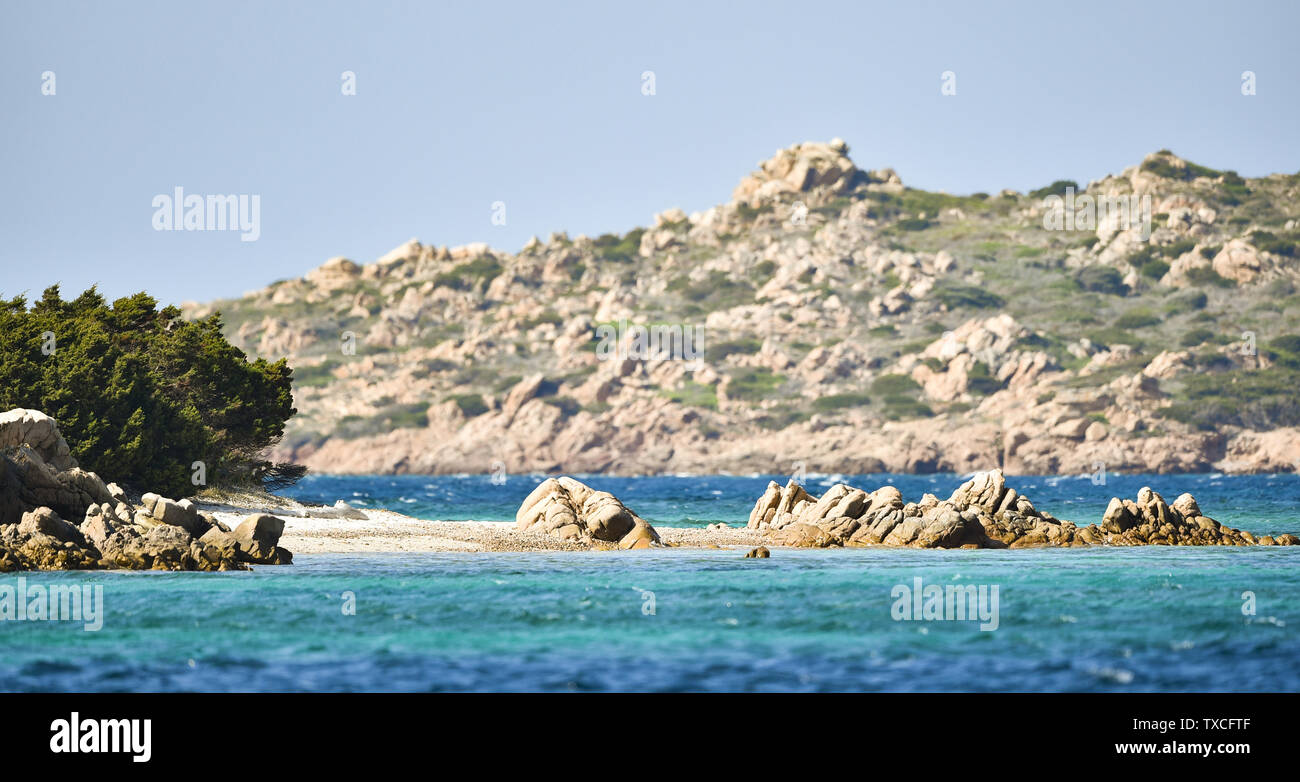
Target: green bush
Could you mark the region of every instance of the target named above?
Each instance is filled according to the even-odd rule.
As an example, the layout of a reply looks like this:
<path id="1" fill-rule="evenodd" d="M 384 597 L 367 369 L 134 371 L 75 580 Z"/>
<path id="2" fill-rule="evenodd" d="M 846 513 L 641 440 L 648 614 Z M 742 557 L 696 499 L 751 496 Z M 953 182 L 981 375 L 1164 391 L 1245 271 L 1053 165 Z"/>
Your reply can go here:
<path id="1" fill-rule="evenodd" d="M 904 396 L 892 396 L 885 398 L 885 416 L 893 420 L 901 420 L 926 417 L 934 416 L 933 410 L 926 405 L 910 397 Z"/>
<path id="2" fill-rule="evenodd" d="M 1080 270 L 1075 276 L 1076 283 L 1084 290 L 1112 295 L 1123 296 L 1128 294 L 1128 288 L 1123 282 L 1123 277 L 1116 268 L 1105 266 L 1089 266 Z"/>
<path id="3" fill-rule="evenodd" d="M 366 417 L 351 415 L 343 417 L 333 432 L 334 436 L 347 440 L 388 433 L 396 429 L 409 429 L 426 428 L 428 424 L 427 412 L 428 406 L 422 403 L 400 405 L 387 405 L 373 416 Z"/>
<path id="4" fill-rule="evenodd" d="M 782 405 L 767 411 L 756 419 L 755 423 L 762 429 L 773 431 L 778 431 L 807 420 L 811 417 L 811 413 L 801 407 L 795 407 L 788 405 Z"/>
<path id="5" fill-rule="evenodd" d="M 1138 350 L 1143 346 L 1142 340 L 1126 330 L 1113 326 L 1100 329 L 1096 329 L 1086 332 L 1085 336 L 1093 342 L 1108 348 L 1118 344 L 1126 344 Z"/>
<path id="6" fill-rule="evenodd" d="M 1148 278 L 1158 280 L 1164 276 L 1169 271 L 1171 267 L 1169 263 L 1159 258 L 1148 257 L 1143 259 L 1136 265 L 1140 274 Z"/>
<path id="7" fill-rule="evenodd" d="M 1205 308 L 1208 302 L 1207 294 L 1203 291 L 1197 290 L 1187 290 L 1179 293 L 1171 299 L 1170 307 L 1171 311 L 1201 310 Z"/>
<path id="8" fill-rule="evenodd" d="M 821 397 L 813 401 L 812 407 L 819 412 L 828 412 L 846 408 L 860 407 L 870 404 L 870 399 L 866 394 L 850 392 Z"/>
<path id="9" fill-rule="evenodd" d="M 950 309 L 957 309 L 966 307 L 976 309 L 989 309 L 1002 307 L 1005 302 L 1000 296 L 974 286 L 957 283 L 947 280 L 942 280 L 934 287 L 934 295 L 943 304 Z"/>
<path id="10" fill-rule="evenodd" d="M 1166 178 L 1182 181 L 1190 181 L 1198 177 L 1218 178 L 1221 172 L 1186 161 L 1186 168 L 1179 168 L 1165 160 L 1160 158 L 1142 162 L 1141 170 Z"/>
<path id="11" fill-rule="evenodd" d="M 434 280 L 435 285 L 443 286 L 462 291 L 472 290 L 481 285 L 484 290 L 503 270 L 498 261 L 490 255 L 483 255 L 455 267 L 449 271 L 439 275 Z"/>
<path id="12" fill-rule="evenodd" d="M 775 374 L 767 368 L 748 368 L 731 375 L 730 381 L 726 387 L 726 393 L 729 398 L 741 400 L 759 401 L 769 397 L 784 381 L 783 377 Z"/>
<path id="13" fill-rule="evenodd" d="M 883 396 L 893 396 L 915 392 L 921 389 L 919 384 L 909 376 L 900 374 L 886 374 L 878 377 L 873 381 L 871 389 L 873 393 Z"/>
<path id="14" fill-rule="evenodd" d="M 1210 285 L 1218 287 L 1227 288 L 1234 287 L 1236 283 L 1229 279 L 1222 277 L 1212 267 L 1195 267 L 1187 269 L 1185 275 L 1188 281 L 1196 285 L 1203 286 Z"/>
<path id="15" fill-rule="evenodd" d="M 1196 328 L 1182 335 L 1180 339 L 1180 346 L 1185 347 L 1194 347 L 1202 345 L 1211 340 L 1215 337 L 1215 332 L 1204 328 Z"/>
<path id="16" fill-rule="evenodd" d="M 1292 258 L 1300 257 L 1300 233 L 1292 233 L 1279 237 L 1267 231 L 1257 230 L 1250 234 L 1252 244 L 1260 250 Z"/>
<path id="17" fill-rule="evenodd" d="M 554 406 L 560 410 L 562 418 L 567 418 L 577 414 L 582 409 L 582 405 L 576 400 L 570 397 L 558 396 L 551 396 L 542 400 L 547 404 Z"/>
<path id="18" fill-rule="evenodd" d="M 1029 198 L 1041 200 L 1053 195 L 1064 196 L 1068 188 L 1074 189 L 1076 193 L 1080 191 L 1078 184 L 1072 180 L 1058 180 L 1045 187 L 1032 191 L 1028 195 Z"/>
<path id="19" fill-rule="evenodd" d="M 1127 330 L 1142 328 L 1158 325 L 1161 321 L 1160 318 L 1148 311 L 1139 309 L 1130 311 L 1123 314 L 1115 320 L 1114 325 L 1117 328 Z"/>
<path id="20" fill-rule="evenodd" d="M 991 374 L 989 367 L 982 362 L 975 362 L 968 373 L 968 389 L 973 393 L 980 395 L 989 395 L 1003 388 L 1003 383 Z"/>
<path id="21" fill-rule="evenodd" d="M 691 302 L 733 306 L 752 297 L 755 289 L 748 283 L 731 279 L 725 271 L 711 271 L 707 279 L 694 281 L 685 275 L 672 279 L 665 288 L 668 292 L 680 294 Z"/>
<path id="22" fill-rule="evenodd" d="M 1267 344 L 1267 353 L 1272 361 L 1291 369 L 1300 369 L 1300 335 L 1287 335 L 1276 338 Z"/>
<path id="23" fill-rule="evenodd" d="M 482 394 L 476 394 L 469 393 L 454 395 L 447 398 L 455 403 L 467 418 L 472 418 L 487 412 L 488 408 L 483 399 Z"/>
<path id="24" fill-rule="evenodd" d="M 716 391 L 713 386 L 692 381 L 686 381 L 681 389 L 661 390 L 659 394 L 678 404 L 709 409 L 716 409 L 718 405 Z"/>
<path id="25" fill-rule="evenodd" d="M 711 363 L 717 363 L 732 355 L 748 355 L 756 353 L 761 349 L 762 343 L 759 339 L 741 339 L 717 343 L 707 346 L 705 352 L 705 360 Z"/>
<path id="26" fill-rule="evenodd" d="M 605 234 L 592 241 L 598 255 L 604 260 L 615 263 L 632 263 L 638 259 L 641 239 L 645 229 L 641 228 L 637 228 L 622 237 L 613 234 Z"/>
<path id="27" fill-rule="evenodd" d="M 272 364 L 262 359 L 251 362 L 224 338 L 220 314 L 199 321 L 185 321 L 176 307 L 157 308 L 156 301 L 143 292 L 108 304 L 93 287 L 71 302 L 62 300 L 58 286 L 52 286 L 29 308 L 24 296 L 0 302 L 0 410 L 20 407 L 40 410 L 56 419 L 79 464 L 109 480 L 175 497 L 188 496 L 197 489 L 191 481 L 193 462 L 203 462 L 209 483 L 229 486 L 290 483 L 304 472 L 299 466 L 271 464 L 260 455 L 282 437 L 285 423 L 296 411 L 292 406 L 292 370 L 283 359 Z M 54 352 L 44 355 L 45 332 L 54 334 Z"/>
<path id="28" fill-rule="evenodd" d="M 1182 389 L 1173 404 L 1157 411 L 1161 417 L 1179 421 L 1206 431 L 1220 431 L 1225 426 L 1236 426 L 1258 430 L 1267 430 L 1279 427 L 1300 425 L 1300 402 L 1293 390 L 1300 385 L 1300 374 L 1291 367 L 1265 372 L 1238 369 L 1224 372 L 1203 372 L 1184 376 Z"/>

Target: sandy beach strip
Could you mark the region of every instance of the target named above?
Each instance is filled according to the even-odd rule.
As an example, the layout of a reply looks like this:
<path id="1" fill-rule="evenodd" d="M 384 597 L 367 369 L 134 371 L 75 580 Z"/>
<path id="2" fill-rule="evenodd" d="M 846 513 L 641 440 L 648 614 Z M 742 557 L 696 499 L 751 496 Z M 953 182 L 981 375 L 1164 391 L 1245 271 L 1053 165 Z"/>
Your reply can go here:
<path id="1" fill-rule="evenodd" d="M 256 513 L 269 513 L 286 521 L 285 531 L 279 545 L 296 554 L 359 553 L 491 552 L 592 551 L 588 546 L 542 534 L 517 531 L 513 522 L 477 521 L 439 521 L 423 520 L 386 510 L 362 509 L 367 519 L 338 518 L 330 515 L 333 509 L 284 501 L 271 508 L 261 503 L 200 503 L 200 509 L 233 528 L 246 516 Z M 683 528 L 656 526 L 663 542 L 670 547 L 696 548 L 756 547 L 765 543 L 763 535 L 742 526 L 721 529 Z"/>

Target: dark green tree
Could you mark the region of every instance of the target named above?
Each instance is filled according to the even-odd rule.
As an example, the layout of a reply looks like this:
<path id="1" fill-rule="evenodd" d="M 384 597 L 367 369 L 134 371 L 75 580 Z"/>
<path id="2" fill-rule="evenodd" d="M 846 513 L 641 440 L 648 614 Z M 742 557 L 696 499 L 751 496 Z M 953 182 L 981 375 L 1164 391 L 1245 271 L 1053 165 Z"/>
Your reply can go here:
<path id="1" fill-rule="evenodd" d="M 246 486 L 269 482 L 279 486 L 303 473 L 299 467 L 271 464 L 260 455 L 283 435 L 284 424 L 296 412 L 292 405 L 292 369 L 284 362 L 251 361 L 224 338 L 219 314 L 199 321 L 185 321 L 176 307 L 157 308 L 157 302 L 143 292 L 108 304 L 93 287 L 72 301 L 64 301 L 56 285 L 30 306 L 23 296 L 0 302 L 0 410 L 21 407 L 37 409 L 55 418 L 80 464 L 105 478 L 176 497 L 193 493 L 192 464 L 203 461 L 209 483 Z"/>

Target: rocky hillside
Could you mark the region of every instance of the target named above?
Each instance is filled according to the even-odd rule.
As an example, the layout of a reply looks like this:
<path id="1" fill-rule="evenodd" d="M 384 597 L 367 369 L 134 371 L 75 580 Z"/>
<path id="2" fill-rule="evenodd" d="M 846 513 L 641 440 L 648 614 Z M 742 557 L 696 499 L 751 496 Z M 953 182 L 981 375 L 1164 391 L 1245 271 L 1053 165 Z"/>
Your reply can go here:
<path id="1" fill-rule="evenodd" d="M 1016 473 L 1119 471 L 1293 471 L 1300 462 L 1300 174 L 1251 179 L 1199 166 L 1161 150 L 1121 173 L 1085 185 L 1058 181 L 1036 192 L 953 195 L 908 188 L 893 170 L 862 170 L 840 140 L 783 149 L 740 182 L 730 202 L 690 216 L 673 208 L 625 235 L 534 238 L 515 255 L 480 244 L 448 249 L 410 241 L 368 265 L 337 257 L 299 279 L 278 282 L 242 298 L 188 307 L 192 316 L 222 311 L 229 339 L 254 356 L 291 359 L 298 411 L 276 456 L 329 472 L 776 472 L 967 471 L 997 467 Z M 679 326 L 702 338 L 703 356 L 649 360 L 601 349 L 602 324 L 626 337 L 630 326 Z M 1053 222 L 1049 196 L 1150 197 L 1150 229 L 1115 214 Z"/>

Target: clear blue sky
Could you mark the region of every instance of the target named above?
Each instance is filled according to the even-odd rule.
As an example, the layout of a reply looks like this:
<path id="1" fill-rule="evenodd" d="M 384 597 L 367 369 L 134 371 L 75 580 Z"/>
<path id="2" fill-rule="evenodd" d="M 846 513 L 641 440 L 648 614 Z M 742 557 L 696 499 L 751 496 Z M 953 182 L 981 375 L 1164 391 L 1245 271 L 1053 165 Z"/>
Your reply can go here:
<path id="1" fill-rule="evenodd" d="M 411 237 L 447 246 L 482 240 L 514 252 L 533 234 L 624 232 L 672 205 L 691 211 L 725 201 L 738 180 L 777 149 L 804 140 L 847 139 L 859 167 L 894 167 L 908 185 L 958 192 L 1030 189 L 1064 177 L 1083 182 L 1120 169 L 1165 146 L 1196 162 L 1249 175 L 1300 171 L 1300 3 L 1205 2 L 989 3 L 458 2 L 454 4 L 353 2 L 72 3 L 3 1 L 0 20 L 0 294 L 36 294 L 55 281 L 70 295 L 96 282 L 112 298 L 144 288 L 165 301 L 210 300 L 298 275 L 338 254 L 367 262 Z M 262 236 L 250 243 L 231 232 L 155 232 L 151 200 L 179 185 L 192 194 L 259 194 Z M 940 73 L 956 72 L 957 96 L 940 95 Z M 340 73 L 357 75 L 357 96 L 340 95 Z M 1257 95 L 1241 95 L 1242 71 L 1257 73 Z M 641 73 L 655 71 L 657 95 L 641 95 Z M 490 223 L 492 202 L 506 202 L 506 226 Z M 44 71 L 55 72 L 56 95 L 40 94 Z"/>

